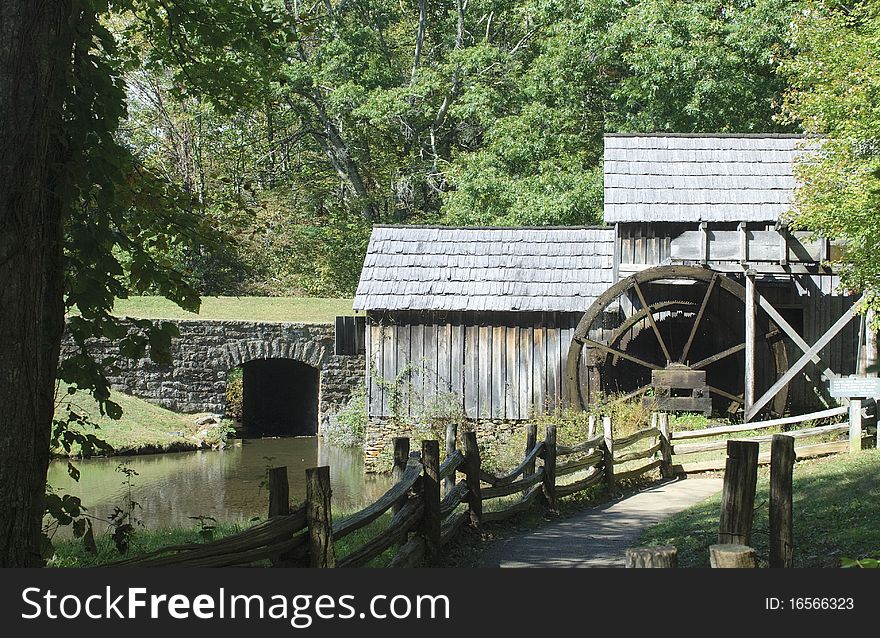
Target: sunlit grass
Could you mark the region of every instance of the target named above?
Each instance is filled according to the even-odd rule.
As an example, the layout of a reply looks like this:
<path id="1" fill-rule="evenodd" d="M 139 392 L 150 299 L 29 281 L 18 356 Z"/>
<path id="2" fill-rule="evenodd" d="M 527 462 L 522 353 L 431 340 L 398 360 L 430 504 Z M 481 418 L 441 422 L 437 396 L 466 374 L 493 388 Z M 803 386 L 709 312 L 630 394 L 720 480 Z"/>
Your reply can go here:
<path id="1" fill-rule="evenodd" d="M 113 310 L 114 315 L 151 319 L 191 319 L 320 323 L 331 323 L 337 315 L 352 315 L 352 299 L 336 298 L 266 297 L 203 297 L 199 314 L 187 312 L 165 298 L 157 296 L 138 296 L 117 300 Z"/>

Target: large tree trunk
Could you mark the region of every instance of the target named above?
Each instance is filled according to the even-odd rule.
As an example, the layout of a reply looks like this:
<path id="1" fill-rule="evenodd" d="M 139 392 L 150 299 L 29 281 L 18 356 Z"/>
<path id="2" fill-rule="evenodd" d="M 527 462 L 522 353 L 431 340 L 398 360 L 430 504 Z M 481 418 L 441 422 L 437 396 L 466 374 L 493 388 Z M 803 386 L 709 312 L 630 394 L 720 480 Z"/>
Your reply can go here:
<path id="1" fill-rule="evenodd" d="M 61 122 L 66 76 L 69 64 L 72 23 L 70 1 L 1 0 L 0 5 L 0 566 L 31 566 L 40 564 L 40 533 L 54 402 L 54 388 L 63 324 L 62 228 L 65 208 L 63 200 L 66 177 Z"/>

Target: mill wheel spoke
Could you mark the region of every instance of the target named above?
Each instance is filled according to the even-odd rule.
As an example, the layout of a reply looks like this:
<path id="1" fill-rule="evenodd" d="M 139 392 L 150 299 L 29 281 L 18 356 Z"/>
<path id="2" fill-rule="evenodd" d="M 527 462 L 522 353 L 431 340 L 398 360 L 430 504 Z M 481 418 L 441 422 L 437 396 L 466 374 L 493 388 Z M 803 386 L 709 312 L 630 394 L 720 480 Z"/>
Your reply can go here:
<path id="1" fill-rule="evenodd" d="M 639 358 L 631 355 L 625 352 L 602 343 L 585 337 L 577 338 L 577 340 L 587 345 L 622 358 L 652 370 L 659 370 L 663 368 L 658 365 L 650 363 Z"/>
<path id="2" fill-rule="evenodd" d="M 745 349 L 745 344 L 738 344 L 723 351 L 699 361 L 691 366 L 692 369 L 700 369 L 712 364 L 725 358 L 735 354 Z"/>
<path id="3" fill-rule="evenodd" d="M 743 402 L 743 395 L 738 396 L 723 390 L 714 386 L 709 385 L 707 388 L 709 391 L 725 398 L 727 398 L 740 404 L 744 403 Z"/>
<path id="4" fill-rule="evenodd" d="M 717 272 L 711 279 L 708 286 L 700 307 L 696 316 L 690 333 L 678 362 L 683 363 L 688 355 L 696 335 L 702 319 L 708 305 L 708 302 L 718 277 Z"/>
<path id="5" fill-rule="evenodd" d="M 640 287 L 636 280 L 634 283 L 634 288 L 641 303 L 646 312 L 646 315 L 653 330 L 667 362 L 671 362 L 671 357 L 667 347 L 654 318 L 652 309 L 647 303 Z"/>
<path id="6" fill-rule="evenodd" d="M 649 384 L 641 387 L 633 391 L 621 396 L 617 397 L 610 401 L 605 404 L 606 406 L 610 407 L 629 400 L 646 392 L 653 387 Z"/>

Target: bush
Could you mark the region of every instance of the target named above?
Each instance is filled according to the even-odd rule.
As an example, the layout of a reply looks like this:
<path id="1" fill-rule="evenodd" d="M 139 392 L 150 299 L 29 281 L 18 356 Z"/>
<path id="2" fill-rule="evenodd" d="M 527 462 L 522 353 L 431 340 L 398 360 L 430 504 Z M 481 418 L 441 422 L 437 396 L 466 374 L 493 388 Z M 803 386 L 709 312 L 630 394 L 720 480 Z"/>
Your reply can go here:
<path id="1" fill-rule="evenodd" d="M 363 388 L 359 388 L 354 392 L 345 406 L 335 414 L 330 416 L 328 424 L 323 428 L 322 435 L 330 443 L 344 447 L 357 447 L 363 445 L 366 431 L 368 417 L 365 392 Z"/>
<path id="2" fill-rule="evenodd" d="M 241 421 L 242 415 L 243 379 L 242 367 L 237 367 L 228 371 L 227 375 L 226 396 L 226 407 L 225 416 L 235 421 Z"/>

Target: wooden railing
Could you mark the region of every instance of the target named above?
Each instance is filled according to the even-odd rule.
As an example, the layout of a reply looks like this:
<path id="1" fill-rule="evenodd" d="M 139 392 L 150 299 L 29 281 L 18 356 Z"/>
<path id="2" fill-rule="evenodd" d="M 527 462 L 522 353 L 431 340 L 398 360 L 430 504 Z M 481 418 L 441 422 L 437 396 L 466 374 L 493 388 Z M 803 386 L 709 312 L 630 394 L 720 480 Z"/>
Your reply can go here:
<path id="1" fill-rule="evenodd" d="M 505 520 L 520 515 L 540 502 L 551 511 L 557 510 L 557 500 L 603 484 L 610 493 L 620 481 L 637 478 L 657 468 L 669 476 L 669 460 L 661 453 L 669 447 L 658 427 L 651 427 L 614 441 L 609 417 L 602 419 L 602 433 L 596 434 L 596 420 L 591 418 L 588 439 L 573 445 L 557 445 L 557 426 L 546 425 L 544 441 L 537 441 L 537 425 L 528 425 L 526 449 L 522 461 L 513 469 L 499 476 L 487 471 L 481 460 L 475 432 L 470 431 L 458 436 L 456 425 L 450 425 L 446 434 L 446 458 L 441 465 L 438 440 L 423 440 L 421 452 L 410 452 L 409 438 L 394 439 L 394 485 L 368 507 L 335 521 L 331 518 L 329 466 L 306 469 L 307 491 L 306 503 L 291 511 L 286 467 L 269 470 L 269 519 L 247 530 L 213 542 L 166 547 L 138 557 L 116 562 L 112 566 L 163 567 L 224 567 L 267 563 L 273 566 L 352 567 L 363 566 L 393 547 L 398 547 L 389 565 L 393 567 L 415 566 L 438 553 L 462 528 Z M 378 521 L 390 512 L 390 520 L 383 528 L 340 558 L 335 555 L 338 542 Z M 648 459 L 647 463 L 615 474 L 615 465 Z"/>
<path id="2" fill-rule="evenodd" d="M 712 426 L 698 430 L 671 431 L 668 426 L 668 415 L 658 414 L 659 427 L 666 433 L 662 438 L 669 440 L 669 454 L 673 457 L 672 470 L 676 474 L 721 470 L 725 469 L 725 458 L 721 456 L 715 459 L 687 462 L 687 457 L 709 452 L 726 450 L 728 440 L 751 441 L 757 443 L 771 443 L 774 433 L 762 431 L 784 428 L 787 436 L 799 441 L 849 433 L 849 436 L 838 440 L 808 443 L 794 448 L 799 459 L 847 451 L 853 449 L 860 449 L 862 434 L 860 425 L 855 428 L 846 420 L 829 424 L 810 427 L 798 427 L 811 422 L 829 419 L 834 420 L 847 414 L 849 408 L 841 406 L 807 414 L 745 424 Z M 769 451 L 759 455 L 759 464 L 770 463 Z M 690 443 L 690 441 L 712 437 L 713 441 Z"/>

